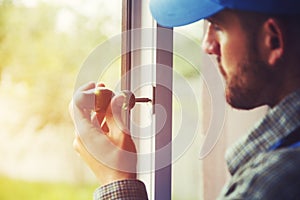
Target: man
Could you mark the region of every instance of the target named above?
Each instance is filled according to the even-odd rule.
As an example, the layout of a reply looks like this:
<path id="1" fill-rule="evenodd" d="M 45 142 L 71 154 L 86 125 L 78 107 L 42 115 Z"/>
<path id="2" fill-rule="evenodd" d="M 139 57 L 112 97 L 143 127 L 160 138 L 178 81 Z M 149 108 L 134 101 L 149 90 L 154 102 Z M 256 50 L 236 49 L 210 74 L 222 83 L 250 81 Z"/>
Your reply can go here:
<path id="1" fill-rule="evenodd" d="M 292 0 L 151 0 L 150 7 L 153 15 L 159 24 L 169 27 L 184 25 L 203 19 L 207 20 L 209 25 L 203 43 L 203 47 L 206 53 L 216 56 L 220 70 L 226 82 L 226 100 L 233 107 L 241 109 L 251 109 L 263 105 L 269 105 L 271 109 L 260 123 L 254 128 L 252 132 L 246 135 L 227 153 L 228 168 L 232 176 L 229 182 L 225 187 L 218 198 L 223 199 L 300 199 L 300 193 L 300 96 L 300 58 L 299 54 L 300 50 L 300 28 L 299 24 L 300 14 L 300 1 Z M 86 98 L 85 91 L 95 88 L 95 84 L 91 83 L 79 89 L 75 95 L 73 103 L 75 123 L 78 133 L 74 143 L 76 149 L 94 172 L 103 186 L 95 192 L 95 199 L 148 199 L 143 183 L 137 180 L 133 165 L 128 172 L 112 169 L 97 161 L 86 148 L 87 143 L 97 143 L 92 140 L 82 142 L 87 135 L 98 142 L 105 137 L 122 149 L 135 153 L 134 145 L 127 133 L 118 114 L 113 118 L 111 113 L 115 110 L 121 113 L 124 97 L 120 96 L 114 97 L 106 113 L 101 113 L 100 121 L 106 116 L 105 134 L 97 134 L 100 130 L 94 128 L 90 115 L 90 109 L 83 106 Z M 109 156 L 116 160 L 123 156 L 119 152 L 112 152 Z"/>

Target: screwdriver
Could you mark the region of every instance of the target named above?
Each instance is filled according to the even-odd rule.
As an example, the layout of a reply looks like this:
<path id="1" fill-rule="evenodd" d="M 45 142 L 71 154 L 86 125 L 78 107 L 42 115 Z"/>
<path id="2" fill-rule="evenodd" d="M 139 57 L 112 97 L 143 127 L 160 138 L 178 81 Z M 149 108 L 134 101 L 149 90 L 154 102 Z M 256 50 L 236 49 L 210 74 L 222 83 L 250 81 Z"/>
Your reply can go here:
<path id="1" fill-rule="evenodd" d="M 95 95 L 95 106 L 94 110 L 96 113 L 99 112 L 104 112 L 108 106 L 111 100 L 115 94 L 110 90 L 106 88 L 101 88 L 103 87 L 99 88 L 95 88 L 93 91 Z M 125 101 L 123 109 L 132 109 L 135 105 L 135 103 L 144 103 L 151 102 L 153 101 L 149 98 L 141 97 L 135 97 L 135 96 L 131 91 L 127 90 L 124 90 L 120 92 L 120 95 L 122 95 L 125 97 Z"/>

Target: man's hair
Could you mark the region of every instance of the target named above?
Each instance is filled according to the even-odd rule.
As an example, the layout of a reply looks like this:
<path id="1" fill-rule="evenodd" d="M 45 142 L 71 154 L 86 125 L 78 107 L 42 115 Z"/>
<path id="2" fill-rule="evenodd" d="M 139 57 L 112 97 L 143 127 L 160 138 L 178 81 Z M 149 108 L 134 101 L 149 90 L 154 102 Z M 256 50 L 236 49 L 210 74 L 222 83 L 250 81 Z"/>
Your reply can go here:
<path id="1" fill-rule="evenodd" d="M 300 58 L 298 55 L 300 51 L 300 23 L 299 25 L 300 18 L 300 14 L 294 15 L 280 15 L 264 14 L 252 12 L 234 11 L 240 19 L 240 23 L 241 27 L 245 30 L 245 33 L 248 38 L 248 48 L 250 48 L 254 51 L 251 52 L 259 52 L 259 45 L 257 45 L 257 39 L 259 36 L 259 31 L 262 26 L 264 22 L 270 18 L 272 18 L 278 21 L 279 25 L 282 30 L 284 34 L 285 44 L 285 56 L 288 56 L 290 61 L 294 63 L 291 67 L 293 76 L 297 76 L 300 77 L 300 66 L 296 63 L 300 62 Z M 287 66 L 284 67 L 287 69 Z"/>
<path id="2" fill-rule="evenodd" d="M 294 15 L 287 15 L 271 14 L 267 14 L 254 12 L 240 11 L 236 10 L 234 11 L 240 19 L 241 25 L 243 29 L 247 32 L 253 33 L 253 32 L 257 31 L 257 28 L 261 26 L 267 19 L 272 18 L 276 20 L 281 23 L 281 24 L 286 30 L 288 34 L 292 33 L 298 35 L 299 37 L 300 30 L 300 26 L 299 22 L 300 18 L 300 14 Z"/>

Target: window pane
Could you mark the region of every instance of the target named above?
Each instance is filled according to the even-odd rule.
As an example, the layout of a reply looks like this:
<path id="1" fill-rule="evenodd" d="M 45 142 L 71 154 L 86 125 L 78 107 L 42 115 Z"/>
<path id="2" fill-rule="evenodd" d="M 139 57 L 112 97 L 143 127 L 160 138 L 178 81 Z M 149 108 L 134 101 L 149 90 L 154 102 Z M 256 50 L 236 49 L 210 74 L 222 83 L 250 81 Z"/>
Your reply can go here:
<path id="1" fill-rule="evenodd" d="M 67 110 L 74 90 L 74 85 L 83 62 L 94 48 L 99 44 L 105 41 L 113 35 L 120 34 L 121 30 L 121 1 L 92 0 L 88 1 L 78 0 L 71 1 L 67 0 L 2 0 L 0 4 L 0 106 L 1 113 L 0 118 L 0 199 L 91 199 L 93 191 L 97 185 L 94 176 L 84 163 L 76 154 L 72 146 L 74 128 Z M 119 66 L 118 61 L 114 61 L 112 66 Z M 115 73 L 107 70 L 107 73 Z"/>
<path id="2" fill-rule="evenodd" d="M 176 141 L 178 137 L 180 141 L 179 143 L 173 142 L 173 168 L 172 183 L 173 195 L 172 199 L 179 200 L 184 200 L 203 199 L 202 165 L 198 157 L 203 136 L 200 132 L 200 124 L 202 115 L 201 106 L 201 99 L 203 83 L 200 70 L 201 64 L 201 53 L 200 49 L 201 45 L 201 40 L 203 32 L 203 25 L 201 21 L 193 24 L 174 29 L 174 60 L 173 101 L 173 141 Z"/>

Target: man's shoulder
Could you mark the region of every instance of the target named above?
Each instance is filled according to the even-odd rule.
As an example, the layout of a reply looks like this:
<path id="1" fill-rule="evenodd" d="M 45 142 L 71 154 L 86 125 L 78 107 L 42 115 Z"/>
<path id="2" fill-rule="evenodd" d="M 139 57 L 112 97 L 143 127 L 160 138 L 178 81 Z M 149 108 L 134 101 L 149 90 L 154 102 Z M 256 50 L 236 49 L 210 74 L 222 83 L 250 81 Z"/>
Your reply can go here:
<path id="1" fill-rule="evenodd" d="M 249 194 L 253 193 L 257 195 L 261 199 L 295 199 L 300 197 L 300 157 L 300 148 L 290 149 L 285 148 L 283 149 L 277 150 L 265 153 L 261 153 L 258 157 L 249 162 L 249 166 L 253 171 L 253 177 L 252 182 L 253 186 L 249 188 Z"/>
<path id="2" fill-rule="evenodd" d="M 276 168 L 277 170 L 277 167 L 286 169 L 288 165 L 289 167 L 298 166 L 300 163 L 300 148 L 281 148 L 283 149 L 272 150 L 274 151 L 263 152 L 259 154 L 255 157 L 249 160 L 250 161 L 246 164 L 251 166 L 252 167 L 258 167 L 258 166 L 262 169 L 259 171 L 264 171 L 267 169 L 272 170 L 270 169 Z"/>
<path id="3" fill-rule="evenodd" d="M 229 199 L 239 198 L 244 199 L 296 199 L 300 197 L 300 148 L 294 149 L 287 149 L 283 149 L 262 153 L 251 159 L 244 165 L 239 168 L 230 181 L 225 196 Z"/>

